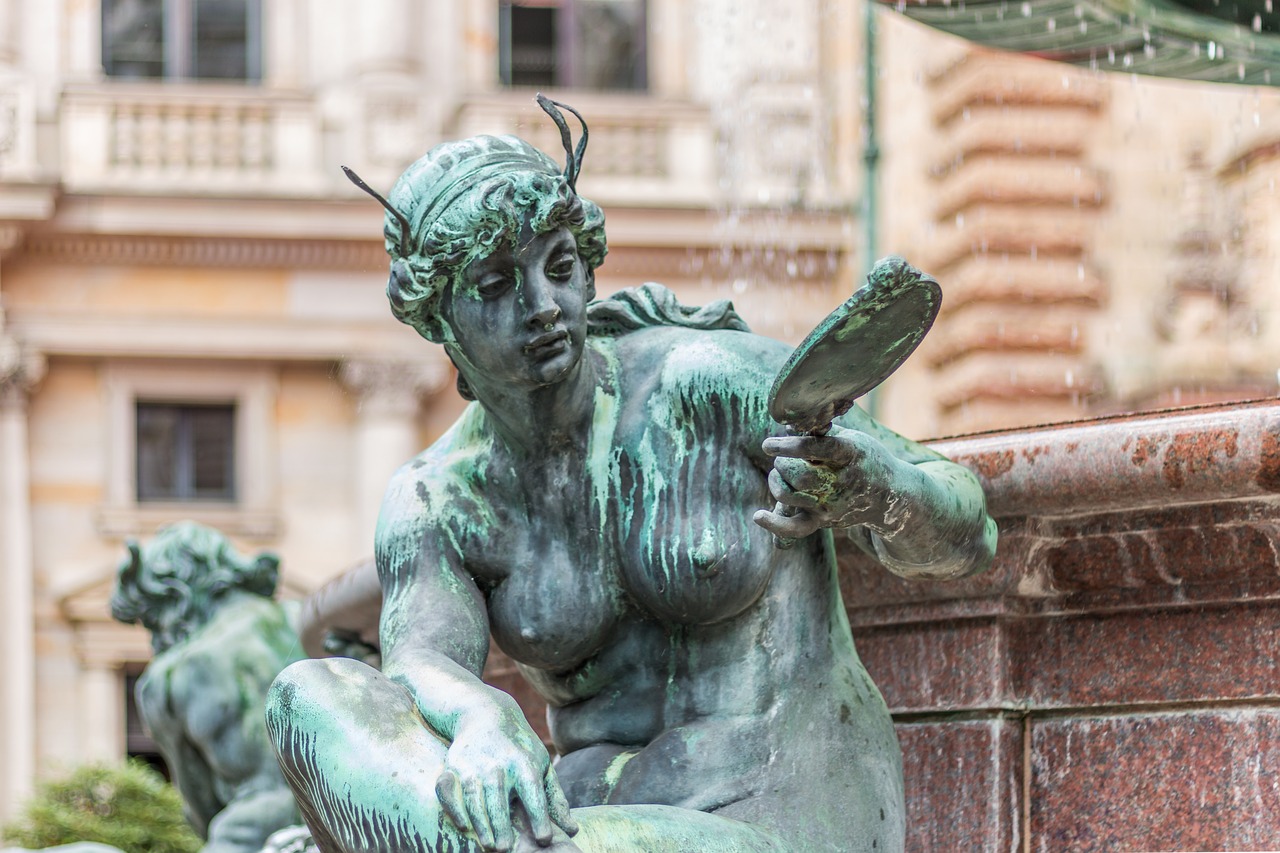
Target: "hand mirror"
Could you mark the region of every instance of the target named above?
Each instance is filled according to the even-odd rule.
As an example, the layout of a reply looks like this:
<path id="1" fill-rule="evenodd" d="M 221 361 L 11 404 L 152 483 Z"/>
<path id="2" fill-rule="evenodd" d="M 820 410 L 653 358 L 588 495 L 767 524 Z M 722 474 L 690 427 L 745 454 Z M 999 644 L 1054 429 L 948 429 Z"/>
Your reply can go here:
<path id="1" fill-rule="evenodd" d="M 769 395 L 769 413 L 774 420 L 787 426 L 793 435 L 825 435 L 834 420 L 848 411 L 857 399 L 881 384 L 913 353 L 932 325 L 941 305 L 941 290 L 936 281 L 896 255 L 879 261 L 867 275 L 867 283 L 821 322 L 792 353 L 776 377 Z M 790 516 L 789 508 L 779 502 L 773 512 Z M 794 541 L 775 536 L 775 544 L 786 548 Z"/>

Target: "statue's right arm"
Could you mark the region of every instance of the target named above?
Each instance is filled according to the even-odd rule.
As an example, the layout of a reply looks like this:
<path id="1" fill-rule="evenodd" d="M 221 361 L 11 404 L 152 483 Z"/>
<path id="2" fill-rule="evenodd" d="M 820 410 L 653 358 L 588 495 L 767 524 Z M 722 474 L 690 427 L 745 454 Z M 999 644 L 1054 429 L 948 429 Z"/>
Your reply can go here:
<path id="1" fill-rule="evenodd" d="M 376 558 L 384 598 L 381 622 L 383 673 L 408 691 L 426 724 L 449 744 L 444 771 L 435 784 L 440 804 L 459 829 L 472 829 L 485 847 L 507 851 L 516 842 L 509 805 L 514 797 L 522 804 L 537 839 L 549 843 L 555 823 L 571 835 L 576 829 L 546 750 L 511 696 L 480 681 L 489 643 L 489 629 L 484 597 L 465 567 L 459 526 L 475 519 L 457 505 L 431 506 L 430 489 L 421 486 L 413 471 L 405 469 L 391 483 L 378 526 Z"/>

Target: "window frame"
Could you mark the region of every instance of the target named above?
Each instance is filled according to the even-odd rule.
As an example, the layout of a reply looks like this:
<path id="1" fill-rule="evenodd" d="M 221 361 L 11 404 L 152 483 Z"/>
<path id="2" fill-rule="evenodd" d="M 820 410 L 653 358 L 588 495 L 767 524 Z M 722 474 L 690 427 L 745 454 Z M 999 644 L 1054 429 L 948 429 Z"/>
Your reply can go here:
<path id="1" fill-rule="evenodd" d="M 107 421 L 104 503 L 99 514 L 99 529 L 105 536 L 148 535 L 164 524 L 188 518 L 217 527 L 230 534 L 264 538 L 275 536 L 280 529 L 274 415 L 278 389 L 277 373 L 268 366 L 181 365 L 163 366 L 152 363 L 119 361 L 104 367 L 103 385 L 106 397 Z M 137 500 L 137 402 L 234 405 L 234 500 L 141 501 Z"/>
<path id="2" fill-rule="evenodd" d="M 241 77 L 198 77 L 194 75 L 196 59 L 195 44 L 195 12 L 197 0 L 161 0 L 163 10 L 161 44 L 162 70 L 159 76 L 133 76 L 112 74 L 108 64 L 111 53 L 105 17 L 108 11 L 107 3 L 101 4 L 99 14 L 100 62 L 103 73 L 110 80 L 194 81 L 221 84 L 259 84 L 263 78 L 263 10 L 261 0 L 246 0 L 245 76 Z"/>
<path id="3" fill-rule="evenodd" d="M 236 439 L 235 414 L 236 407 L 234 401 L 223 403 L 205 401 L 193 402 L 137 398 L 135 402 L 135 499 L 140 504 L 170 502 L 208 503 L 213 502 L 235 503 L 237 498 L 236 458 L 239 450 Z M 176 432 L 174 436 L 174 462 L 173 493 L 160 496 L 144 496 L 141 421 L 142 412 L 149 407 L 154 410 L 171 409 L 176 415 Z M 200 447 L 196 442 L 194 414 L 202 410 L 208 412 L 218 412 L 230 416 L 229 432 L 225 458 L 221 460 L 224 488 L 214 493 L 200 495 L 197 474 Z"/>
<path id="4" fill-rule="evenodd" d="M 504 88 L 529 88 L 528 84 L 512 83 L 512 8 L 518 6 L 554 8 L 558 11 L 555 29 L 556 38 L 555 53 L 556 64 L 555 73 L 556 81 L 549 85 L 554 88 L 615 93 L 645 93 L 650 90 L 648 25 L 650 0 L 635 0 L 640 6 L 638 29 L 639 44 L 636 52 L 642 62 L 630 87 L 600 88 L 589 87 L 580 82 L 581 69 L 575 41 L 572 37 L 579 0 L 499 0 L 497 29 L 498 43 L 498 72 L 500 85 Z"/>

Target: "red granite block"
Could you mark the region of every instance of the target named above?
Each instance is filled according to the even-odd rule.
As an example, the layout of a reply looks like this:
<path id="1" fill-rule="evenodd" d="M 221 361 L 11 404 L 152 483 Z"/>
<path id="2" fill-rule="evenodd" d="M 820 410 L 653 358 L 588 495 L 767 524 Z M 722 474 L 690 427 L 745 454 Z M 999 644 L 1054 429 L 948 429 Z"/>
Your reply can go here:
<path id="1" fill-rule="evenodd" d="M 986 709 L 1001 704 L 1008 692 L 1006 648 L 1000 623 L 994 618 L 927 623 L 854 630 L 857 650 L 873 680 L 880 687 L 891 710 L 898 712 L 929 710 Z"/>
<path id="2" fill-rule="evenodd" d="M 988 720 L 916 723 L 898 723 L 897 731 L 904 755 L 905 792 L 907 808 L 907 852 L 934 853 L 941 851 L 975 851 L 1020 850 L 1022 837 L 1023 743 L 1021 720 L 998 718 Z"/>
<path id="3" fill-rule="evenodd" d="M 1280 589 L 1280 551 L 1273 507 L 1250 502 L 1238 502 L 1152 509 L 1054 522 L 1031 563 L 1044 571 L 1049 587 L 1057 595 L 1071 595 L 1117 589 L 1166 588 L 1171 599 L 1187 594 L 1190 588 L 1201 585 L 1236 584 L 1245 581 L 1273 592 Z"/>
<path id="4" fill-rule="evenodd" d="M 1228 700 L 1273 696 L 1280 692 L 1280 604 L 1268 602 L 1228 606 L 1132 611 L 1100 615 L 1043 617 L 1016 621 L 1009 627 L 1011 696 L 1035 707 L 1061 707 Z"/>
<path id="5" fill-rule="evenodd" d="M 1252 708 L 1140 716 L 1073 718 L 1035 721 L 1032 728 L 1031 833 L 1033 851 L 1245 850 L 1280 850 L 1280 778 L 1274 770 L 1280 763 L 1280 711 Z"/>

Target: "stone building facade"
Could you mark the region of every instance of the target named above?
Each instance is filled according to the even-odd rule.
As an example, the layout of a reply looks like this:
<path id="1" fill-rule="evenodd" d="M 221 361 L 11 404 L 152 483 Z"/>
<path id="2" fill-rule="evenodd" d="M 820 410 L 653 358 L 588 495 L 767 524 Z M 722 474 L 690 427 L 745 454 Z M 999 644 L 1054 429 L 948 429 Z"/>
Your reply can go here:
<path id="1" fill-rule="evenodd" d="M 343 163 L 385 191 L 403 166 L 438 141 L 478 132 L 518 132 L 556 155 L 559 141 L 531 98 L 538 86 L 581 109 L 592 127 L 581 190 L 607 211 L 611 249 L 600 290 L 661 280 L 692 304 L 729 296 L 757 331 L 795 342 L 854 287 L 867 263 L 866 216 L 879 227 L 878 253 L 899 252 L 941 279 L 947 297 L 939 326 L 876 401 L 891 426 L 917 437 L 1059 420 L 1159 405 L 1274 393 L 1280 344 L 1277 159 L 1280 113 L 1272 91 L 1141 80 L 991 53 L 879 10 L 876 139 L 865 138 L 864 8 L 853 0 L 564 0 L 529 4 L 518 0 L 0 0 L 0 714 L 0 818 L 11 811 L 39 774 L 127 751 L 126 682 L 148 659 L 145 635 L 110 622 L 105 605 L 125 540 L 186 517 L 218 526 L 244 547 L 279 551 L 288 595 L 306 592 L 367 556 L 381 490 L 391 470 L 439 434 L 461 408 L 444 355 L 392 320 L 385 306 L 380 209 L 341 177 Z M 880 149 L 879 204 L 863 207 L 867 143 Z"/>
<path id="2" fill-rule="evenodd" d="M 555 129 L 532 101 L 538 86 L 577 107 L 590 121 L 591 140 L 580 188 L 608 211 L 611 254 L 598 279 L 602 292 L 651 280 L 666 282 L 692 304 L 731 295 L 764 333 L 797 339 L 851 288 L 856 234 L 847 216 L 858 195 L 857 145 L 856 10 L 849 4 L 813 0 L 743 15 L 742 3 L 686 4 L 677 0 L 529 3 L 494 0 L 101 0 L 0 0 L 0 600 L 4 615 L 0 700 L 0 817 L 10 813 L 41 773 L 126 753 L 129 723 L 125 685 L 150 654 L 143 632 L 111 623 L 105 606 L 126 538 L 149 536 L 162 524 L 189 517 L 222 528 L 244 549 L 272 548 L 282 556 L 286 594 L 299 595 L 368 556 L 380 495 L 391 472 L 441 432 L 461 408 L 446 357 L 388 314 L 381 209 L 346 181 L 338 166 L 348 164 L 384 193 L 407 163 L 438 141 L 478 132 L 517 132 L 559 156 Z M 611 34 L 610 52 L 580 33 Z"/>

